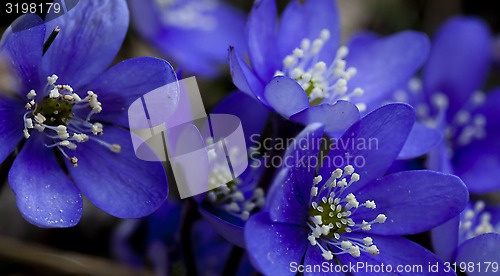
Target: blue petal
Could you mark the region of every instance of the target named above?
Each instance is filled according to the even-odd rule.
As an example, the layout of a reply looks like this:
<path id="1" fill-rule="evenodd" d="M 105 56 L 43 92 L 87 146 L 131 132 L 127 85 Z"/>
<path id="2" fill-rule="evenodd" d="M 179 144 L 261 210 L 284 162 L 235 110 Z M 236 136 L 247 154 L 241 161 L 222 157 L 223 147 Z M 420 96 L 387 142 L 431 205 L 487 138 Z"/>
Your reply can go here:
<path id="1" fill-rule="evenodd" d="M 445 261 L 451 262 L 456 258 L 454 258 L 459 240 L 459 230 L 460 216 L 456 216 L 443 224 L 431 230 L 431 236 L 432 244 L 434 251 L 441 259 Z"/>
<path id="2" fill-rule="evenodd" d="M 466 275 L 498 275 L 498 266 L 496 272 L 491 265 L 487 271 L 488 262 L 489 264 L 496 262 L 497 264 L 500 259 L 500 251 L 498 250 L 500 247 L 500 235 L 496 233 L 488 233 L 466 241 L 458 247 L 456 260 L 457 264 L 470 262 L 474 263 L 473 270 L 468 271 Z"/>
<path id="3" fill-rule="evenodd" d="M 279 29 L 278 38 L 279 56 L 281 61 L 287 55 L 292 54 L 294 49 L 300 47 L 302 39 L 307 38 L 312 41 L 320 37 L 320 34 L 323 29 L 328 29 L 330 32 L 330 39 L 325 43 L 319 56 L 318 60 L 329 63 L 334 59 L 340 40 L 340 21 L 337 7 L 335 1 L 326 0 L 312 1 L 294 1 L 289 3 L 282 15 Z"/>
<path id="4" fill-rule="evenodd" d="M 356 33 L 350 37 L 348 43 L 347 42 L 348 47 L 351 52 L 356 52 L 361 51 L 372 43 L 373 43 L 381 39 L 379 35 L 375 33 L 367 31 L 362 31 L 357 33 Z"/>
<path id="5" fill-rule="evenodd" d="M 161 162 L 148 162 L 140 160 L 135 156 L 131 141 L 130 133 L 120 128 L 105 125 L 104 135 L 98 138 L 108 143 L 121 145 L 121 153 L 115 153 L 103 146 L 91 140 L 87 142 L 79 144 L 75 152 L 78 159 L 78 167 L 73 167 L 68 163 L 69 171 L 77 186 L 82 192 L 95 206 L 112 215 L 122 218 L 135 218 L 148 215 L 159 208 L 166 198 L 168 191 L 166 175 Z"/>
<path id="6" fill-rule="evenodd" d="M 126 1 L 122 0 L 112 1 L 81 1 L 70 11 L 64 15 L 48 22 L 46 27 L 47 37 L 57 25 L 61 30 L 52 44 L 45 54 L 43 60 L 43 70 L 46 77 L 55 74 L 59 76 L 58 83 L 71 85 L 75 90 L 90 82 L 102 73 L 111 63 L 118 52 L 124 39 L 128 27 L 129 15 Z"/>
<path id="7" fill-rule="evenodd" d="M 433 41 L 432 50 L 427 64 L 424 70 L 423 80 L 425 92 L 429 95 L 438 92 L 443 93 L 448 97 L 449 101 L 448 118 L 452 120 L 455 113 L 469 98 L 472 93 L 481 87 L 486 77 L 491 57 L 491 38 L 487 25 L 479 19 L 466 17 L 454 17 L 446 22 L 437 32 Z"/>
<path id="8" fill-rule="evenodd" d="M 128 1 L 129 8 L 132 25 L 141 35 L 147 38 L 151 38 L 160 34 L 161 28 L 159 10 L 157 6 L 154 1 Z"/>
<path id="9" fill-rule="evenodd" d="M 359 202 L 364 202 L 368 200 L 374 200 L 377 206 L 375 209 L 362 208 L 352 215 L 354 222 L 363 220 L 369 221 L 373 219 L 379 214 L 385 214 L 388 218 L 385 223 L 373 225 L 370 233 L 389 235 L 408 235 L 423 232 L 439 225 L 458 215 L 466 206 L 469 194 L 464 183 L 456 176 L 430 171 L 418 170 L 420 171 L 407 171 L 391 174 L 376 180 L 357 191 L 356 196 Z"/>
<path id="10" fill-rule="evenodd" d="M 429 169 L 446 173 L 453 174 L 455 170 L 452 168 L 450 155 L 449 150 L 444 140 L 431 150 L 428 155 L 427 166 Z"/>
<path id="11" fill-rule="evenodd" d="M 234 47 L 230 47 L 229 52 L 229 60 L 232 78 L 233 82 L 238 89 L 250 96 L 257 98 L 267 106 L 268 105 L 264 97 L 264 85 L 258 77 L 254 73 L 249 67 L 240 54 Z"/>
<path id="12" fill-rule="evenodd" d="M 137 57 L 120 62 L 105 72 L 97 79 L 86 87 L 84 91 L 91 90 L 95 92 L 99 96 L 99 100 L 102 104 L 103 112 L 93 115 L 93 119 L 101 120 L 126 127 L 129 127 L 127 113 L 129 106 L 136 100 L 155 89 L 177 81 L 175 73 L 172 67 L 165 61 L 161 59 L 150 57 Z M 178 92 L 176 93 L 170 93 L 168 98 L 157 100 L 164 103 L 164 107 L 173 109 L 178 100 Z"/>
<path id="13" fill-rule="evenodd" d="M 326 261 L 322 255 L 322 251 L 316 246 L 311 246 L 309 243 L 304 259 L 304 275 L 347 275 L 342 272 L 336 272 L 335 269 L 324 271 L 322 272 L 317 270 L 314 272 L 307 272 L 306 267 L 311 267 L 321 265 L 322 267 L 324 263 L 328 264 L 328 268 L 332 267 L 334 268 L 339 265 L 333 260 L 331 261 Z"/>
<path id="14" fill-rule="evenodd" d="M 21 28 L 21 31 L 13 31 L 12 26 L 4 33 L 1 43 L 1 53 L 2 58 L 6 58 L 5 62 L 13 68 L 20 80 L 24 86 L 20 91 L 21 97 L 25 97 L 29 90 L 33 89 L 38 90 L 42 88 L 40 76 L 40 71 L 45 32 L 45 25 L 41 25 L 43 22 L 41 18 L 34 14 L 26 14 L 17 19 L 13 24 L 36 26 L 28 29 Z"/>
<path id="15" fill-rule="evenodd" d="M 363 252 L 360 258 L 355 258 L 348 254 L 343 254 L 338 256 L 342 264 L 351 264 L 355 266 L 361 262 L 366 264 L 379 266 L 383 265 L 387 268 L 390 264 L 392 267 L 392 272 L 387 275 L 405 275 L 406 273 L 396 273 L 397 267 L 404 268 L 410 265 L 413 267 L 421 267 L 421 271 L 415 270 L 408 274 L 415 275 L 433 275 L 433 272 L 429 270 L 429 266 L 437 264 L 439 269 L 438 275 L 455 275 L 453 271 L 445 272 L 444 270 L 445 264 L 435 255 L 423 247 L 402 237 L 392 236 L 388 236 L 371 235 L 373 242 L 381 252 L 376 256 Z M 354 272 L 353 275 L 373 275 L 373 270 L 366 268 Z M 354 237 L 363 239 L 366 235 L 361 235 L 349 234 Z"/>
<path id="16" fill-rule="evenodd" d="M 12 153 L 17 145 L 21 140 L 23 136 L 23 131 L 24 127 L 22 118 L 24 111 L 26 111 L 21 101 L 10 98 L 4 97 L 0 97 L 0 142 L 2 146 L 0 148 L 0 164 Z"/>
<path id="17" fill-rule="evenodd" d="M 260 135 L 266 125 L 269 114 L 269 110 L 253 98 L 241 92 L 233 92 L 220 101 L 212 111 L 212 113 L 225 114 L 232 114 L 238 117 L 241 121 L 246 139 L 246 143 L 247 147 L 251 147 L 253 143 L 255 143 L 254 137 L 260 138 Z"/>
<path id="18" fill-rule="evenodd" d="M 265 97 L 270 106 L 277 112 L 286 118 L 287 118 L 309 107 L 309 100 L 306 93 L 296 81 L 290 78 L 283 76 L 279 76 L 274 78 L 265 86 Z"/>
<path id="19" fill-rule="evenodd" d="M 409 31 L 405 31 L 377 41 L 369 43 L 368 47 L 356 47 L 352 49 L 347 57 L 347 66 L 357 68 L 357 73 L 349 82 L 350 87 L 359 87 L 363 89 L 365 93 L 361 97 L 353 98 L 353 101 L 365 103 L 369 109 L 374 108 L 369 104 L 374 101 L 388 100 L 398 85 L 412 77 L 415 73 L 426 60 L 429 50 L 429 41 L 426 35 L 417 32 Z"/>
<path id="20" fill-rule="evenodd" d="M 276 47 L 276 22 L 277 10 L 275 0 L 261 0 L 255 2 L 248 19 L 247 31 L 248 47 L 251 62 L 255 71 L 262 81 L 267 82 L 272 78 L 279 64 Z"/>
<path id="21" fill-rule="evenodd" d="M 272 222 L 269 218 L 267 213 L 260 213 L 251 217 L 247 222 L 245 228 L 245 240 L 247 249 L 251 263 L 261 272 L 266 275 L 295 275 L 290 270 L 290 263 L 293 262 L 300 264 L 305 252 L 308 241 L 306 236 L 309 230 L 304 223 L 304 227 L 287 224 Z"/>
<path id="22" fill-rule="evenodd" d="M 59 166 L 54 151 L 45 147 L 43 134 L 33 133 L 15 160 L 9 174 L 9 183 L 16 196 L 17 205 L 24 218 L 31 223 L 40 227 L 69 227 L 77 224 L 82 214 L 82 198 L 79 191 Z"/>
<path id="23" fill-rule="evenodd" d="M 199 210 L 201 215 L 213 226 L 218 233 L 228 241 L 233 244 L 240 247 L 245 248 L 244 234 L 244 230 L 242 226 L 234 224 L 222 219 L 208 211 L 205 208 L 201 207 L 197 210 Z"/>
<path id="24" fill-rule="evenodd" d="M 283 158 L 285 168 L 278 175 L 271 186 L 268 196 L 268 208 L 271 220 L 287 223 L 302 224 L 306 223 L 308 216 L 310 193 L 316 166 L 319 164 L 318 155 L 323 133 L 323 127 L 319 124 L 314 124 L 305 128 L 293 141 L 289 146 Z"/>
<path id="25" fill-rule="evenodd" d="M 359 120 L 359 112 L 357 107 L 352 103 L 340 100 L 333 104 L 321 104 L 316 106 L 312 106 L 301 111 L 291 116 L 290 120 L 306 125 L 313 123 L 322 123 L 325 127 L 325 132 L 333 133 L 334 132 L 343 132 L 353 124 Z"/>
<path id="26" fill-rule="evenodd" d="M 437 129 L 428 127 L 418 122 L 416 122 L 413 127 L 403 148 L 399 154 L 397 159 L 409 159 L 417 157 L 422 155 L 428 152 L 440 142 L 443 138 L 441 134 Z"/>
<path id="27" fill-rule="evenodd" d="M 486 139 L 475 141 L 469 145 L 456 151 L 453 159 L 453 163 L 456 174 L 462 178 L 471 192 L 472 193 L 485 193 L 500 190 L 500 184 L 495 180 L 500 178 L 500 140 L 495 136 L 488 136 Z"/>
<path id="28" fill-rule="evenodd" d="M 334 139 L 333 143 L 330 147 L 331 150 L 325 160 L 320 172 L 324 179 L 328 179 L 332 171 L 350 164 L 360 176 L 360 180 L 350 188 L 360 188 L 365 184 L 374 179 L 381 177 L 389 168 L 399 153 L 405 142 L 415 121 L 415 115 L 413 110 L 409 105 L 403 104 L 389 104 L 375 110 L 364 117 L 348 129 L 340 139 Z"/>
<path id="29" fill-rule="evenodd" d="M 138 26 L 141 34 L 164 55 L 169 58 L 183 70 L 193 73 L 199 76 L 210 77 L 216 76 L 222 70 L 219 70 L 227 65 L 227 49 L 230 45 L 235 46 L 240 48 L 245 46 L 246 42 L 244 33 L 245 27 L 245 14 L 228 4 L 221 2 L 217 2 L 212 8 L 204 10 L 202 16 L 210 19 L 209 25 L 205 28 L 198 26 L 179 26 L 179 24 L 170 24 L 167 22 L 162 22 L 160 18 L 165 18 L 172 15 L 165 10 L 164 14 L 157 6 L 152 7 L 158 13 L 151 15 L 159 19 L 158 21 L 143 22 L 145 14 L 139 14 L 143 11 L 150 12 L 151 7 L 144 7 L 139 6 L 139 10 L 135 12 L 132 9 L 132 15 L 137 12 L 135 22 Z M 182 13 L 184 8 L 191 7 L 201 7 L 208 4 L 198 1 L 183 1 L 183 3 L 179 2 L 171 7 L 173 13 Z M 152 5 L 148 3 L 144 3 L 143 6 Z M 148 2 L 146 1 L 134 1 L 137 2 Z M 203 22 L 199 19 L 193 19 L 198 21 Z M 152 28 L 155 32 L 147 28 Z"/>
<path id="30" fill-rule="evenodd" d="M 487 92 L 486 100 L 483 105 L 482 105 L 476 110 L 477 114 L 482 114 L 486 119 L 486 124 L 485 128 L 487 136 L 491 136 L 500 137 L 500 120 L 497 119 L 500 118 L 500 108 L 497 107 L 500 105 L 500 88 L 496 88 Z"/>

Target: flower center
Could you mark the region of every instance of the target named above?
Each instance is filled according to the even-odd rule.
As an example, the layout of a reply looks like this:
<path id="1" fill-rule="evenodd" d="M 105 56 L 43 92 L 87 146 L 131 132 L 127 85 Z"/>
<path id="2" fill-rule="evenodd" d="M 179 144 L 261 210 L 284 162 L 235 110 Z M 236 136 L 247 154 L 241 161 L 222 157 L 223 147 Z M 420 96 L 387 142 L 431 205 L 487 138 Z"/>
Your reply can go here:
<path id="1" fill-rule="evenodd" d="M 90 122 L 92 115 L 102 111 L 101 103 L 97 99 L 97 95 L 91 91 L 87 91 L 87 95 L 83 100 L 76 92 L 74 94 L 72 86 L 56 84 L 58 78 L 56 74 L 47 78 L 47 84 L 43 90 L 49 94 L 39 102 L 34 102 L 37 95 L 36 90 L 32 90 L 27 94 L 28 102 L 25 106 L 28 111 L 23 115 L 24 124 L 24 128 L 23 132 L 26 139 L 30 138 L 33 129 L 45 134 L 53 143 L 44 145 L 48 148 L 56 148 L 76 167 L 79 159 L 75 156 L 71 157 L 66 153 L 65 149 L 73 150 L 77 148 L 77 143 L 81 143 L 93 140 L 106 147 L 112 151 L 118 153 L 121 149 L 120 145 L 107 143 L 95 137 L 103 134 L 103 125 L 97 122 Z M 75 115 L 74 111 L 83 108 L 89 108 L 90 110 L 85 120 Z"/>
<path id="2" fill-rule="evenodd" d="M 348 165 L 342 169 L 337 169 L 332 172 L 330 177 L 320 188 L 316 186 L 322 182 L 322 177 L 318 176 L 313 179 L 313 186 L 311 189 L 309 220 L 307 224 L 311 231 L 308 238 L 311 245 L 319 247 L 325 260 L 332 260 L 334 255 L 349 254 L 355 257 L 359 257 L 363 251 L 374 255 L 378 255 L 379 251 L 377 247 L 373 242 L 372 238 L 368 236 L 362 239 L 347 237 L 346 233 L 365 231 L 369 231 L 372 224 L 385 222 L 387 218 L 384 214 L 380 214 L 374 219 L 368 222 L 362 219 L 361 223 L 354 221 L 351 216 L 356 212 L 358 208 L 363 207 L 370 209 L 376 209 L 376 205 L 374 201 L 369 200 L 360 204 L 353 193 L 344 195 L 345 190 L 360 179 L 359 174 L 355 173 L 353 166 Z"/>
<path id="3" fill-rule="evenodd" d="M 455 146 L 463 146 L 467 145 L 473 141 L 482 139 L 486 137 L 486 119 L 484 115 L 474 111 L 485 103 L 485 94 L 481 91 L 476 91 L 464 106 L 456 112 L 451 122 L 447 122 L 445 130 L 445 136 L 451 150 Z M 408 103 L 414 106 L 416 111 L 417 117 L 419 121 L 430 127 L 434 128 L 439 127 L 441 123 L 445 118 L 449 103 L 448 97 L 442 93 L 437 92 L 433 94 L 430 100 L 430 104 L 427 103 L 422 88 L 421 80 L 418 78 L 412 78 L 408 84 L 409 93 L 404 90 L 396 90 L 393 97 L 395 101 Z"/>
<path id="4" fill-rule="evenodd" d="M 207 194 L 207 198 L 211 205 L 245 221 L 247 220 L 252 212 L 263 206 L 265 202 L 265 198 L 263 189 L 257 186 L 260 174 L 252 167 L 244 182 L 240 177 L 233 178 L 231 172 L 224 161 L 217 158 L 217 152 L 222 152 L 215 149 L 222 146 L 218 143 L 214 144 L 213 141 L 206 141 L 211 146 L 208 150 L 209 162 L 215 163 L 210 174 L 208 183 L 210 191 Z M 228 154 L 233 157 L 228 159 L 233 160 L 240 155 L 237 147 L 232 147 Z"/>
<path id="5" fill-rule="evenodd" d="M 164 24 L 184 29 L 199 29 L 205 31 L 210 31 L 216 28 L 217 24 L 217 20 L 211 13 L 216 9 L 219 4 L 217 0 L 202 0 L 192 1 L 188 3 L 184 3 L 184 1 L 174 0 L 156 0 L 156 5 L 160 11 L 160 18 Z"/>
<path id="6" fill-rule="evenodd" d="M 498 223 L 495 226 L 491 220 L 491 214 L 487 211 L 485 211 L 485 202 L 480 200 L 475 203 L 474 208 L 468 207 L 463 213 L 462 211 L 459 227 L 459 231 L 460 243 L 466 240 L 479 236 L 479 235 L 494 232 L 500 234 L 500 223 Z"/>
<path id="7" fill-rule="evenodd" d="M 328 103 L 332 104 L 339 100 L 344 100 L 348 101 L 353 97 L 359 97 L 365 92 L 360 88 L 356 88 L 351 91 L 348 88 L 348 82 L 356 73 L 356 68 L 352 67 L 347 68 L 345 59 L 348 54 L 348 48 L 344 46 L 339 48 L 333 61 L 328 65 L 323 61 L 318 60 L 318 56 L 326 41 L 330 40 L 330 31 L 324 28 L 320 33 L 320 37 L 316 39 L 312 42 L 308 39 L 303 39 L 300 48 L 294 49 L 293 53 L 285 57 L 283 61 L 283 70 L 275 72 L 275 76 L 280 76 L 285 75 L 296 80 L 302 87 L 308 96 L 311 107 L 323 103 Z M 362 103 L 356 104 L 361 111 L 366 110 L 366 105 Z"/>

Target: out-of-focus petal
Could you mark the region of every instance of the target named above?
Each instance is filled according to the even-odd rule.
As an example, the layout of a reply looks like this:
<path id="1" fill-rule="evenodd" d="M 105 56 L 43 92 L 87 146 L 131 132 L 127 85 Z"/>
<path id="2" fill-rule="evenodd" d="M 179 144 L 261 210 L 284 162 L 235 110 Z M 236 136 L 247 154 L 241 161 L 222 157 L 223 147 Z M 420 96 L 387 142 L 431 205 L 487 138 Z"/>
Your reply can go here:
<path id="1" fill-rule="evenodd" d="M 435 93 L 443 93 L 448 97 L 449 103 L 448 114 L 448 119 L 453 119 L 453 116 L 469 98 L 472 93 L 481 87 L 486 77 L 487 71 L 489 67 L 491 56 L 491 47 L 492 43 L 489 30 L 486 24 L 481 19 L 466 17 L 454 17 L 446 22 L 438 31 L 433 40 L 432 49 L 429 60 L 424 69 L 423 82 L 425 91 L 430 97 Z"/>
<path id="2" fill-rule="evenodd" d="M 365 93 L 361 97 L 353 98 L 351 101 L 365 103 L 368 109 L 372 109 L 371 103 L 383 100 L 389 100 L 398 85 L 412 77 L 423 64 L 426 61 L 430 46 L 430 42 L 426 35 L 417 32 L 409 31 L 404 31 L 386 38 L 380 39 L 374 42 L 368 43 L 367 47 L 356 47 L 352 49 L 347 57 L 347 66 L 357 68 L 357 73 L 349 82 L 350 87 L 359 87 L 363 89 Z"/>
<path id="3" fill-rule="evenodd" d="M 467 240 L 458 247 L 456 260 L 457 264 L 463 264 L 461 263 L 470 264 L 471 262 L 475 265 L 473 267 L 467 266 L 467 275 L 475 276 L 476 275 L 498 275 L 498 262 L 500 259 L 500 251 L 498 250 L 500 247 L 500 234 L 494 233 L 489 233 Z M 459 266 L 456 268 L 460 269 L 462 267 Z"/>
<path id="4" fill-rule="evenodd" d="M 428 127 L 416 121 L 409 135 L 407 140 L 398 156 L 398 159 L 409 159 L 417 157 L 422 155 L 428 152 L 440 142 L 443 138 L 440 132 L 436 129 Z"/>
<path id="5" fill-rule="evenodd" d="M 42 59 L 42 53 L 44 45 L 45 29 L 42 19 L 35 14 L 27 14 L 20 17 L 12 24 L 10 28 L 6 30 L 2 37 L 0 48 L 0 56 L 4 62 L 7 62 L 18 76 L 23 85 L 24 90 L 18 91 L 20 95 L 23 99 L 31 89 L 39 90 L 45 82 L 41 79 L 40 70 Z"/>
<path id="6" fill-rule="evenodd" d="M 299 1 L 295 0 L 288 4 L 281 18 L 278 35 L 278 39 L 279 55 L 280 61 L 287 55 L 291 54 L 295 48 L 300 48 L 301 39 L 308 38 L 311 42 L 320 37 L 320 33 L 324 28 L 330 31 L 330 37 L 323 46 L 322 50 L 319 54 L 318 60 L 326 62 L 328 64 L 334 59 L 340 40 L 340 21 L 337 7 L 335 1 L 325 0 L 315 0 Z"/>

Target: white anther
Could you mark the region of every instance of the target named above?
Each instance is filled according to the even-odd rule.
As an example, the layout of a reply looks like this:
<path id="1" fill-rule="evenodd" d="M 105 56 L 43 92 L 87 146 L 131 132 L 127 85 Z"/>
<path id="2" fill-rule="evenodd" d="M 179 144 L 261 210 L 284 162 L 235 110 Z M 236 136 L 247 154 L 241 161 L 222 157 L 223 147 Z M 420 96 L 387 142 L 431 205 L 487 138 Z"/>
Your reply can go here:
<path id="1" fill-rule="evenodd" d="M 368 106 L 364 103 L 357 103 L 355 104 L 359 111 L 359 112 L 363 112 L 366 111 L 367 107 Z"/>
<path id="2" fill-rule="evenodd" d="M 348 249 L 352 247 L 352 243 L 349 241 L 345 240 L 341 242 L 341 248 L 344 249 Z"/>
<path id="3" fill-rule="evenodd" d="M 448 107 L 449 101 L 448 102 L 448 97 L 444 94 L 440 93 L 436 93 L 432 95 L 432 101 L 435 106 L 439 108 L 444 108 Z"/>
<path id="4" fill-rule="evenodd" d="M 333 259 L 333 255 L 331 251 L 327 250 L 328 251 L 324 251 L 322 254 L 322 255 L 325 259 L 326 260 L 331 260 Z"/>
<path id="5" fill-rule="evenodd" d="M 348 175 L 350 175 L 354 173 L 354 167 L 352 165 L 348 165 L 344 167 L 344 172 Z"/>
<path id="6" fill-rule="evenodd" d="M 352 96 L 362 96 L 364 94 L 364 90 L 358 87 L 359 88 L 355 88 L 352 93 Z"/>
<path id="7" fill-rule="evenodd" d="M 30 101 L 31 100 L 36 97 L 36 93 L 35 90 L 32 89 L 27 95 L 27 97 Z"/>
<path id="8" fill-rule="evenodd" d="M 47 81 L 49 85 L 54 85 L 58 78 L 58 76 L 54 74 L 51 76 L 47 77 Z"/>
<path id="9" fill-rule="evenodd" d="M 375 209 L 376 207 L 376 205 L 374 201 L 367 200 L 365 203 L 365 206 L 370 209 Z"/>
<path id="10" fill-rule="evenodd" d="M 317 225 L 322 225 L 322 217 L 319 215 L 317 215 L 313 217 L 312 218 L 313 223 L 315 223 Z M 320 205 L 319 207 L 321 207 Z"/>
<path id="11" fill-rule="evenodd" d="M 25 123 L 25 127 L 27 128 L 31 128 L 29 129 L 33 128 L 33 122 L 31 118 L 26 118 Z"/>
<path id="12" fill-rule="evenodd" d="M 316 185 L 322 181 L 322 177 L 323 176 L 319 175 L 313 178 L 313 184 Z"/>
<path id="13" fill-rule="evenodd" d="M 30 135 L 28 131 L 28 129 L 24 128 L 26 129 L 23 129 L 23 133 L 25 138 L 27 139 L 31 136 Z"/>
<path id="14" fill-rule="evenodd" d="M 55 89 L 50 90 L 49 97 L 52 98 L 58 98 L 60 95 L 59 90 L 57 88 L 53 88 Z"/>
<path id="15" fill-rule="evenodd" d="M 359 257 L 360 255 L 360 250 L 358 246 L 356 245 L 355 245 L 350 248 L 349 249 L 349 253 L 354 257 Z"/>
<path id="16" fill-rule="evenodd" d="M 43 124 L 46 120 L 46 119 L 41 113 L 37 113 L 34 117 L 35 121 L 40 124 Z"/>
<path id="17" fill-rule="evenodd" d="M 297 58 L 302 58 L 304 55 L 304 51 L 301 49 L 295 48 L 293 52 L 293 56 L 295 56 Z"/>
<path id="18" fill-rule="evenodd" d="M 364 239 L 363 237 L 363 241 L 365 245 L 365 246 L 369 246 L 373 244 L 373 241 L 371 237 L 365 237 Z"/>
<path id="19" fill-rule="evenodd" d="M 369 253 L 373 255 L 378 255 L 380 252 L 376 245 L 372 245 L 366 248 Z"/>
<path id="20" fill-rule="evenodd" d="M 336 58 L 340 59 L 344 59 L 348 54 L 349 51 L 347 47 L 345 46 L 340 46 L 337 51 L 336 56 Z"/>
<path id="21" fill-rule="evenodd" d="M 387 217 L 383 214 L 379 214 L 376 218 L 375 221 L 379 223 L 384 223 L 386 221 Z"/>
<path id="22" fill-rule="evenodd" d="M 308 239 L 312 246 L 315 246 L 317 243 L 316 239 L 313 235 L 309 235 L 308 238 Z"/>

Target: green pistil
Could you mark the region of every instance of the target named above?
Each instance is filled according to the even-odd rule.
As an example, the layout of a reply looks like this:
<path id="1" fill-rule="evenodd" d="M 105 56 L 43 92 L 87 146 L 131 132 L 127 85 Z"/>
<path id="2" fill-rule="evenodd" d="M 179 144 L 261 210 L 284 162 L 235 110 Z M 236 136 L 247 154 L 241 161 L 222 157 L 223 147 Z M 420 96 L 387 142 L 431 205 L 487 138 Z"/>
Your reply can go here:
<path id="1" fill-rule="evenodd" d="M 330 205 L 332 204 L 322 202 L 318 204 L 317 209 L 311 208 L 309 212 L 309 217 L 312 218 L 319 215 L 322 219 L 322 225 L 329 225 L 330 223 L 334 226 L 326 237 L 333 238 L 335 233 L 342 234 L 346 232 L 347 224 L 342 223 L 341 219 L 346 219 L 345 216 L 341 216 L 341 218 L 336 217 L 339 213 L 341 214 L 346 211 L 343 207 L 338 213 L 336 210 L 331 210 Z M 317 210 L 323 208 L 323 213 Z M 340 224 L 341 226 L 339 229 L 336 224 Z M 333 218 L 328 214 L 333 213 Z M 314 225 L 313 221 L 310 222 Z"/>
<path id="2" fill-rule="evenodd" d="M 46 97 L 42 102 L 38 104 L 33 114 L 37 114 L 39 113 L 43 115 L 46 119 L 45 124 L 52 126 L 64 125 L 68 125 L 69 120 L 74 117 L 74 113 L 72 113 L 73 104 L 70 103 L 62 99 L 58 98 L 52 98 Z"/>

